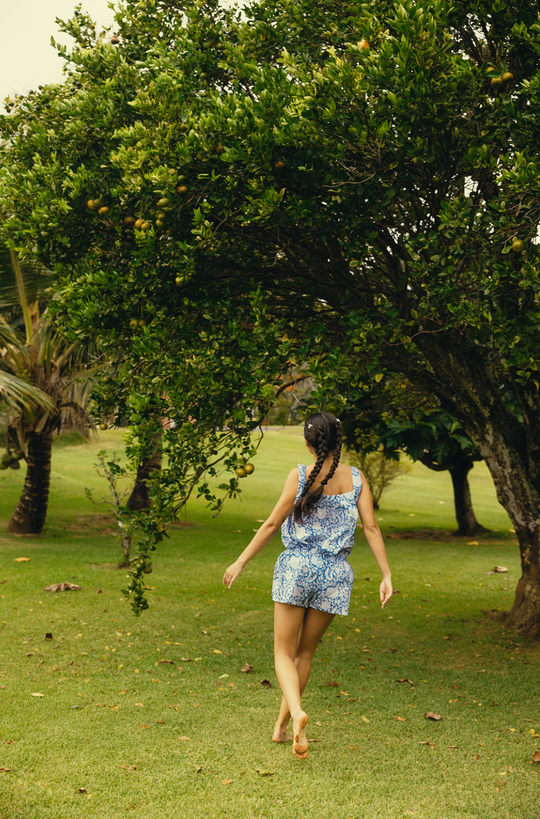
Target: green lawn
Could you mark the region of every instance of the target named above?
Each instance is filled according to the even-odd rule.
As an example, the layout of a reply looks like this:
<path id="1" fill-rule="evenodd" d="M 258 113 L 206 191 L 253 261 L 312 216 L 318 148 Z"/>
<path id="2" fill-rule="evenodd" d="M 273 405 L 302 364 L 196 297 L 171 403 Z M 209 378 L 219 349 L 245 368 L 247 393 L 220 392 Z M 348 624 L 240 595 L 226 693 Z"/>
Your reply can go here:
<path id="1" fill-rule="evenodd" d="M 481 610 L 509 608 L 520 569 L 516 541 L 484 467 L 476 466 L 472 478 L 473 499 L 479 520 L 494 531 L 473 545 L 445 534 L 453 528 L 451 479 L 417 466 L 388 493 L 379 514 L 398 594 L 383 612 L 377 602 L 378 569 L 360 533 L 351 560 L 356 578 L 349 617 L 336 618 L 317 655 L 304 703 L 309 716 L 310 756 L 305 762 L 293 759 L 290 745 L 278 746 L 269 741 L 280 698 L 272 662 L 271 573 L 280 545 L 277 539 L 248 566 L 231 591 L 221 585 L 222 574 L 272 507 L 289 468 L 305 458 L 302 438 L 295 429 L 268 432 L 253 475 L 244 481 L 243 501 L 230 503 L 216 520 L 196 501 L 156 554 L 149 611 L 136 620 L 120 593 L 126 574 L 114 568 L 120 553 L 105 509 L 94 509 L 84 496 L 85 485 L 104 495 L 107 487 L 92 471 L 98 449 L 122 450 L 120 432 L 102 432 L 98 443 L 55 450 L 49 522 L 40 540 L 8 538 L 5 527 L 21 487 L 24 470 L 0 472 L 0 590 L 2 637 L 0 652 L 0 769 L 0 807 L 0 819 L 75 819 L 82 816 L 164 819 L 202 817 L 313 817 L 317 819 L 478 818 L 538 819 L 540 765 L 531 760 L 540 745 L 539 648 L 504 632 L 501 624 L 484 616 Z M 43 587 L 65 580 L 82 585 L 82 592 L 50 594 Z M 508 574 L 485 575 L 496 564 L 508 566 Z M 438 723 L 425 718 L 429 710 L 442 716 Z M 254 673 L 240 672 L 246 660 Z M 31 562 L 13 562 L 22 555 Z"/>

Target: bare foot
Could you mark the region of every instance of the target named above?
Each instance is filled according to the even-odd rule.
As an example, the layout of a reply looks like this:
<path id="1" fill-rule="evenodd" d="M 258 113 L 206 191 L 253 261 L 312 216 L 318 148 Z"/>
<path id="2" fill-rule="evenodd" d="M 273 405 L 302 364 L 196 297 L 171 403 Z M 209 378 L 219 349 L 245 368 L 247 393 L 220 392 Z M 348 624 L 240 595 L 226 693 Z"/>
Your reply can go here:
<path id="1" fill-rule="evenodd" d="M 288 721 L 284 726 L 278 720 L 275 725 L 272 739 L 274 742 L 281 743 L 289 741 L 293 738 L 291 735 L 287 733 L 287 729 Z"/>
<path id="2" fill-rule="evenodd" d="M 308 744 L 305 732 L 305 727 L 308 721 L 308 717 L 305 712 L 301 712 L 297 720 L 293 720 L 294 735 L 293 748 L 293 752 L 294 756 L 300 759 L 305 759 L 308 755 Z"/>

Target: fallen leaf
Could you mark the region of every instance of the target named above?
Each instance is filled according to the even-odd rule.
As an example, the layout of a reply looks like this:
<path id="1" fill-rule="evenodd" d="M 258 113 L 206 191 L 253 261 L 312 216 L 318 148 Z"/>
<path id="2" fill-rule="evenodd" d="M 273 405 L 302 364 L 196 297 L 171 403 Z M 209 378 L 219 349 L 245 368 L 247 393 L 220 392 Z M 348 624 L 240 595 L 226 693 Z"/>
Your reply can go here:
<path id="1" fill-rule="evenodd" d="M 444 640 L 448 640 L 451 638 L 448 636 L 443 636 L 442 640 L 443 639 Z"/>
<path id="2" fill-rule="evenodd" d="M 261 685 L 266 688 L 271 688 L 273 687 L 269 680 L 265 679 L 266 680 L 261 681 Z"/>
<path id="3" fill-rule="evenodd" d="M 108 707 L 112 710 L 118 710 L 119 706 L 115 704 L 116 705 L 112 705 Z"/>
<path id="4" fill-rule="evenodd" d="M 434 721 L 439 721 L 441 718 L 441 716 L 431 711 L 425 714 L 426 718 L 430 719 Z"/>
<path id="5" fill-rule="evenodd" d="M 135 765 L 131 765 L 129 768 L 129 770 L 137 770 L 137 766 Z"/>
<path id="6" fill-rule="evenodd" d="M 315 723 L 317 726 L 322 726 L 322 723 L 319 721 Z"/>
<path id="7" fill-rule="evenodd" d="M 507 567 L 501 566 L 495 566 L 493 570 L 496 573 L 504 573 L 508 572 L 508 571 Z"/>
<path id="8" fill-rule="evenodd" d="M 67 582 L 53 584 L 43 589 L 50 592 L 55 593 L 66 591 L 77 591 L 82 590 L 81 586 Z"/>
<path id="9" fill-rule="evenodd" d="M 10 769 L 4 766 L 3 766 L 1 767 L 0 768 L 0 772 L 9 772 L 13 769 Z"/>
<path id="10" fill-rule="evenodd" d="M 201 766 L 200 764 L 198 767 L 197 765 L 196 772 L 198 773 L 202 772 L 203 768 L 202 764 Z"/>
<path id="11" fill-rule="evenodd" d="M 87 789 L 84 787 L 82 787 L 77 790 L 78 793 L 87 793 Z"/>
<path id="12" fill-rule="evenodd" d="M 156 724 L 166 724 L 165 721 L 166 720 L 158 719 L 160 720 L 156 720 Z"/>
<path id="13" fill-rule="evenodd" d="M 423 745 L 427 745 L 431 746 L 434 744 L 430 741 L 419 741 L 418 744 Z"/>
<path id="14" fill-rule="evenodd" d="M 370 721 L 366 716 L 362 715 L 361 718 L 365 723 L 369 723 Z"/>
<path id="15" fill-rule="evenodd" d="M 319 739 L 309 739 L 308 742 L 317 743 L 321 742 L 321 740 Z"/>
<path id="16" fill-rule="evenodd" d="M 336 681 L 325 681 L 327 682 L 323 682 L 323 684 L 332 687 L 339 687 L 339 683 Z"/>
<path id="17" fill-rule="evenodd" d="M 14 562 L 20 562 L 18 563 L 25 562 L 29 562 L 31 559 L 27 557 L 19 557 L 14 559 Z"/>
<path id="18" fill-rule="evenodd" d="M 196 618 L 201 617 L 202 613 L 203 612 L 198 612 L 200 613 L 197 613 L 194 615 Z"/>
<path id="19" fill-rule="evenodd" d="M 474 546 L 479 545 L 479 542 L 474 540 L 466 544 L 469 546 Z"/>
<path id="20" fill-rule="evenodd" d="M 348 697 L 351 696 L 347 693 L 349 692 L 342 691 L 339 692 L 344 696 Z"/>
<path id="21" fill-rule="evenodd" d="M 147 724 L 142 724 L 139 726 L 143 729 L 148 729 L 150 726 Z"/>
<path id="22" fill-rule="evenodd" d="M 447 745 L 448 749 L 459 749 L 460 746 L 454 745 L 449 745 L 448 747 Z"/>
<path id="23" fill-rule="evenodd" d="M 174 662 L 170 660 L 166 659 L 163 659 L 159 661 L 158 664 L 169 664 L 174 665 Z"/>
<path id="24" fill-rule="evenodd" d="M 246 673 L 252 672 L 253 671 L 253 667 L 247 662 L 245 662 L 241 670 L 241 672 Z M 227 675 L 222 675 L 225 676 L 229 676 Z"/>
<path id="25" fill-rule="evenodd" d="M 256 773 L 257 773 L 262 776 L 273 776 L 274 774 L 274 772 L 266 771 L 262 771 L 259 769 L 255 769 Z M 231 781 L 233 780 L 229 780 L 229 782 Z"/>
<path id="26" fill-rule="evenodd" d="M 222 782 L 223 785 L 227 785 L 231 784 L 233 780 L 231 779 L 226 779 L 222 780 Z"/>
<path id="27" fill-rule="evenodd" d="M 537 763 L 540 763 L 540 751 L 537 751 L 533 754 L 532 759 L 533 761 Z"/>
<path id="28" fill-rule="evenodd" d="M 218 654 L 222 654 L 222 651 L 220 650 L 215 649 L 214 648 L 213 653 Z"/>
<path id="29" fill-rule="evenodd" d="M 354 748 L 355 750 L 357 746 L 349 744 L 348 746 L 349 748 L 354 750 Z"/>
<path id="30" fill-rule="evenodd" d="M 408 683 L 412 685 L 414 685 L 413 681 L 409 679 L 403 678 L 399 678 L 401 679 L 397 679 L 397 682 L 402 683 Z"/>
<path id="31" fill-rule="evenodd" d="M 53 639 L 53 634 L 49 632 L 45 634 L 45 638 L 43 639 Z"/>
<path id="32" fill-rule="evenodd" d="M 396 716 L 392 718 L 397 721 L 403 722 L 407 721 L 405 720 L 407 719 L 401 716 Z"/>
<path id="33" fill-rule="evenodd" d="M 226 673 L 223 673 L 225 674 L 220 675 L 219 679 L 222 679 L 229 678 L 230 675 Z M 252 668 L 248 669 L 246 670 L 252 670 L 250 669 Z M 244 670 L 243 668 L 242 670 Z"/>
<path id="34" fill-rule="evenodd" d="M 137 703 L 134 703 L 134 705 L 139 707 L 143 707 L 143 703 L 139 702 L 135 702 Z"/>
<path id="35" fill-rule="evenodd" d="M 31 696 L 39 698 L 44 697 L 44 695 L 43 693 L 35 692 L 36 693 L 32 693 Z"/>
<path id="36" fill-rule="evenodd" d="M 181 736 L 180 738 L 179 736 L 179 741 L 190 741 L 190 738 L 186 736 Z"/>
<path id="37" fill-rule="evenodd" d="M 480 758 L 480 754 L 477 753 L 474 757 L 474 760 L 478 760 Z"/>

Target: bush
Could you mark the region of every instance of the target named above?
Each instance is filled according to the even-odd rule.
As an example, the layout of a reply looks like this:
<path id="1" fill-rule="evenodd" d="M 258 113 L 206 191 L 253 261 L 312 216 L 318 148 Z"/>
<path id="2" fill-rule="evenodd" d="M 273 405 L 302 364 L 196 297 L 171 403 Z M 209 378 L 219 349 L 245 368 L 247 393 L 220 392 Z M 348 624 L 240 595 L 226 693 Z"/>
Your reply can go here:
<path id="1" fill-rule="evenodd" d="M 411 471 L 411 464 L 398 460 L 390 460 L 386 458 L 383 451 L 380 449 L 374 452 L 360 453 L 350 450 L 344 450 L 342 460 L 347 463 L 360 469 L 364 475 L 373 497 L 373 505 L 375 510 L 380 509 L 380 501 L 383 494 L 397 478 Z"/>

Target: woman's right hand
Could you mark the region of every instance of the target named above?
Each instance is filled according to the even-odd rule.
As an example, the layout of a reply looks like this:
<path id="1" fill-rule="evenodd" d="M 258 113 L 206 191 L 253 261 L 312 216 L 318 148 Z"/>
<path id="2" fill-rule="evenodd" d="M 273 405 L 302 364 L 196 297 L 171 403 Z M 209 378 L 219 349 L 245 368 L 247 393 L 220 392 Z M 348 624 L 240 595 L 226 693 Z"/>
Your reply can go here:
<path id="1" fill-rule="evenodd" d="M 224 573 L 223 582 L 229 589 L 240 574 L 244 568 L 244 564 L 237 560 L 236 562 L 230 565 Z"/>

